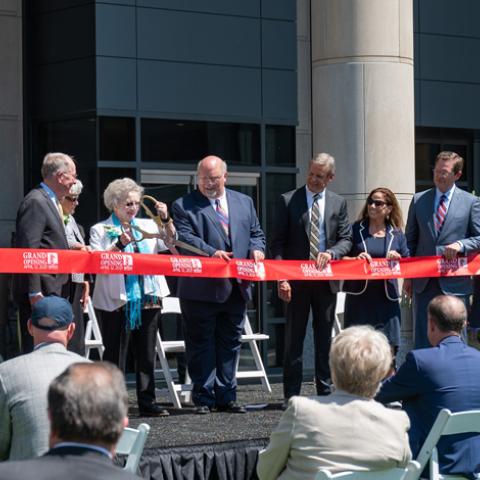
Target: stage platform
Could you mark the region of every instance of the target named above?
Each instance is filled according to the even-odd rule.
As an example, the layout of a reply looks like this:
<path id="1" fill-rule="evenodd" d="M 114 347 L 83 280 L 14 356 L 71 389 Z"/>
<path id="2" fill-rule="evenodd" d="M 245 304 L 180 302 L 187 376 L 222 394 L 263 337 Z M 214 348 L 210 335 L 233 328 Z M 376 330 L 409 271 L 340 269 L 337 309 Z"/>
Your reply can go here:
<path id="1" fill-rule="evenodd" d="M 265 393 L 260 383 L 251 385 L 238 385 L 238 402 L 246 405 L 249 410 L 247 414 L 230 414 L 216 411 L 206 415 L 195 415 L 193 407 L 173 408 L 167 397 L 157 396 L 158 401 L 164 405 L 170 413 L 170 417 L 148 418 L 139 417 L 134 390 L 130 390 L 130 406 L 129 413 L 130 425 L 134 427 L 143 422 L 149 423 L 151 429 L 140 465 L 143 478 L 155 480 L 199 480 L 206 479 L 237 480 L 256 479 L 255 468 L 258 451 L 267 445 L 270 434 L 277 424 L 282 413 L 283 387 L 281 383 L 272 384 L 272 394 Z M 314 395 L 314 383 L 303 383 L 302 395 Z"/>

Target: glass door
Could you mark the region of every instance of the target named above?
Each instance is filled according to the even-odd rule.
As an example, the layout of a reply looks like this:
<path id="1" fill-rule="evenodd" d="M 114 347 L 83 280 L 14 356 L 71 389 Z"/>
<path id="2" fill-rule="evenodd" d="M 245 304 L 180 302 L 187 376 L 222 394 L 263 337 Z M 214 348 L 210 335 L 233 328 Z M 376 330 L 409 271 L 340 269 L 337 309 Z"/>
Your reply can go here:
<path id="1" fill-rule="evenodd" d="M 196 188 L 196 172 L 192 170 L 164 170 L 142 169 L 140 182 L 145 189 L 145 194 L 152 196 L 158 200 L 167 203 L 170 212 L 172 202 Z M 260 174 L 255 172 L 228 172 L 227 187 L 251 197 L 257 210 L 257 214 L 261 219 L 259 186 Z M 261 331 L 260 321 L 261 315 L 261 285 L 255 283 L 253 291 L 253 301 L 246 306 L 253 332 Z M 240 361 L 240 369 L 251 369 L 254 363 L 248 344 L 243 346 Z M 167 320 L 163 322 L 164 334 L 168 340 L 178 337 L 178 329 Z M 175 278 L 168 278 L 169 284 L 173 296 L 175 294 Z"/>

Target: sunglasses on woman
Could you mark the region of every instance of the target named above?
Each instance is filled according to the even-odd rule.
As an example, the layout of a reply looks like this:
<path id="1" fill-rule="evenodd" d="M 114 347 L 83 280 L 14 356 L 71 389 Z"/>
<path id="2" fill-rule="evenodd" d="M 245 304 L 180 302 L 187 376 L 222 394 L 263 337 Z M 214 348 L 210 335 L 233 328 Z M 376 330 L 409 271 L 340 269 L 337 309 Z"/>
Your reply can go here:
<path id="1" fill-rule="evenodd" d="M 375 200 L 371 198 L 367 199 L 367 205 L 373 205 L 376 207 L 383 207 L 387 205 L 388 205 L 388 203 L 383 201 L 377 200 Z"/>

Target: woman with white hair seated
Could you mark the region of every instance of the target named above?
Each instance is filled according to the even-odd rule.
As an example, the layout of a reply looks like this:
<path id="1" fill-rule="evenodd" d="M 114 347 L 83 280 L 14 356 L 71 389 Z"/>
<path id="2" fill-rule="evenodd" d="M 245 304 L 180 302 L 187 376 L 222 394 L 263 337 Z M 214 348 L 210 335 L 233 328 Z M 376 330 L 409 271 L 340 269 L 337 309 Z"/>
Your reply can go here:
<path id="1" fill-rule="evenodd" d="M 334 389 L 332 395 L 307 397 L 295 396 L 291 398 L 278 426 L 272 434 L 267 448 L 260 453 L 257 468 L 260 480 L 280 479 L 285 480 L 311 480 L 322 467 L 332 472 L 377 470 L 405 466 L 411 458 L 407 432 L 410 425 L 407 415 L 401 411 L 388 409 L 373 399 L 379 388 L 380 383 L 390 369 L 392 358 L 390 346 L 384 334 L 368 326 L 355 326 L 343 330 L 332 342 L 329 360 Z"/>
<path id="2" fill-rule="evenodd" d="M 89 282 L 85 280 L 84 274 L 80 273 L 75 273 L 71 275 L 71 283 L 70 300 L 74 314 L 75 328 L 74 334 L 67 346 L 68 350 L 72 351 L 80 355 L 85 355 L 85 341 L 84 308 L 88 300 L 90 291 Z M 81 181 L 77 179 L 70 189 L 68 193 L 60 202 L 62 206 L 66 238 L 70 249 L 75 250 L 82 250 L 86 251 L 90 248 L 85 245 L 83 227 L 77 224 L 74 217 L 75 210 L 79 203 L 79 197 L 83 189 L 83 185 Z"/>

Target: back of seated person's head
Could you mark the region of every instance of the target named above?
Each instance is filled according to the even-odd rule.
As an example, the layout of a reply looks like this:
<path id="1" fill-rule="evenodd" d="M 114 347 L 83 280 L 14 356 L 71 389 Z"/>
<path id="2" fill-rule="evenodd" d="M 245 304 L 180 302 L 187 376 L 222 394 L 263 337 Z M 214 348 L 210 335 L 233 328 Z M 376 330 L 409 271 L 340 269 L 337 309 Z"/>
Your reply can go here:
<path id="1" fill-rule="evenodd" d="M 464 302 L 455 296 L 449 295 L 439 295 L 431 300 L 428 306 L 428 316 L 430 320 L 432 320 L 440 331 L 445 333 L 452 332 L 461 333 L 466 324 L 467 316 L 467 311 Z"/>
<path id="2" fill-rule="evenodd" d="M 115 365 L 107 362 L 97 362 L 93 363 L 77 363 L 70 366 L 51 382 L 48 393 L 48 407 L 51 426 L 51 446 L 60 441 L 67 441 L 85 443 L 103 446 L 110 449 L 116 445 L 127 422 L 128 398 L 123 375 Z"/>
<path id="3" fill-rule="evenodd" d="M 333 339 L 329 358 L 332 380 L 336 388 L 340 389 L 354 395 L 369 398 L 373 398 L 378 391 L 381 381 L 387 374 L 391 366 L 392 358 L 391 348 L 385 335 L 369 326 L 354 326 L 344 330 Z"/>

